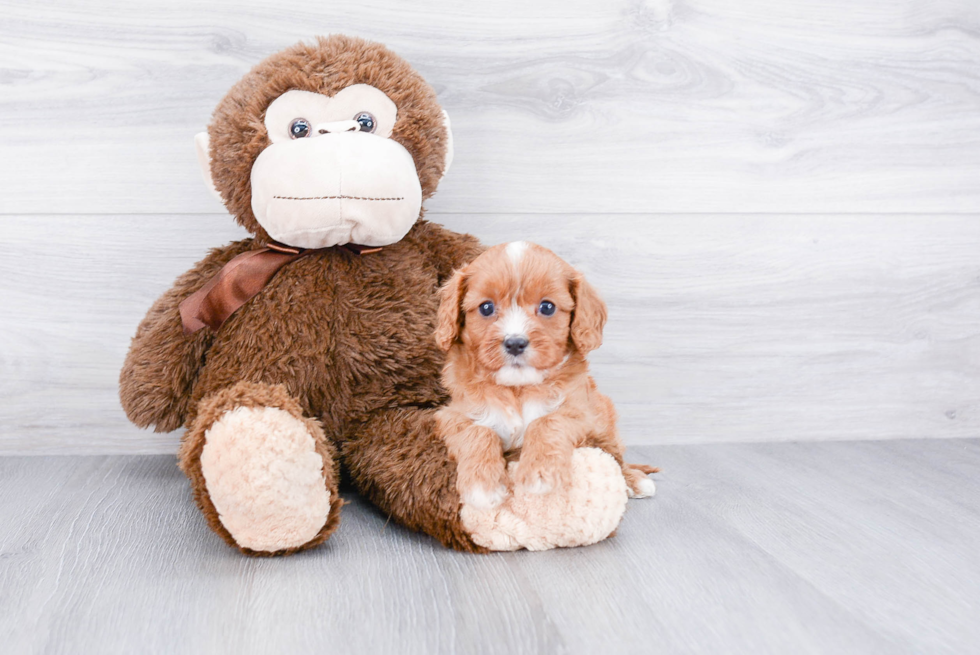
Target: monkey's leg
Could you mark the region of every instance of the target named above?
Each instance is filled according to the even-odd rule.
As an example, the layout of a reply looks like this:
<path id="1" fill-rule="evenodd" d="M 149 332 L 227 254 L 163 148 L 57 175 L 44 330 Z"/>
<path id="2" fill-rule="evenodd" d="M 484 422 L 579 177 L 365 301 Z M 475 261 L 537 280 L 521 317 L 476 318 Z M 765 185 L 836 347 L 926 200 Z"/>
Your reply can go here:
<path id="1" fill-rule="evenodd" d="M 195 418 L 184 437 L 179 454 L 180 467 L 190 479 L 196 501 L 212 529 L 228 543 L 251 555 L 275 555 L 286 554 L 316 546 L 326 540 L 339 524 L 341 501 L 337 488 L 339 473 L 335 448 L 326 438 L 318 422 L 304 416 L 298 403 L 280 386 L 241 382 L 202 400 Z"/>
<path id="2" fill-rule="evenodd" d="M 358 491 L 399 523 L 413 530 L 424 532 L 436 538 L 445 546 L 463 551 L 482 552 L 487 550 L 474 542 L 460 520 L 460 499 L 456 483 L 456 465 L 450 458 L 445 442 L 436 432 L 435 409 L 404 408 L 379 411 L 358 422 L 354 422 L 341 447 L 343 460 Z"/>
<path id="3" fill-rule="evenodd" d="M 592 544 L 612 535 L 626 508 L 627 488 L 619 465 L 612 456 L 596 448 L 579 448 L 573 451 L 569 487 L 546 494 L 516 493 L 508 497 L 502 505 L 487 510 L 461 504 L 456 483 L 456 466 L 450 457 L 443 438 L 436 430 L 435 409 L 403 408 L 379 411 L 352 423 L 341 447 L 343 460 L 357 489 L 396 521 L 411 529 L 426 532 L 448 547 L 473 552 L 526 548 L 535 550 Z"/>

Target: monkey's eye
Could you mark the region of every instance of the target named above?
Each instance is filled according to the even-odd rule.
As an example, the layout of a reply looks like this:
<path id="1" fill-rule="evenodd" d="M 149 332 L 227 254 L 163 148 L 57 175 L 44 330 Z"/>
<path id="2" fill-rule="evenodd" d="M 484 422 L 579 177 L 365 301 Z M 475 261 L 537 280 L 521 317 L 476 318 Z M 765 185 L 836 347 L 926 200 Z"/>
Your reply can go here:
<path id="1" fill-rule="evenodd" d="M 480 314 L 485 317 L 489 317 L 493 314 L 495 310 L 494 303 L 488 300 L 483 302 L 478 309 Z"/>
<path id="2" fill-rule="evenodd" d="M 374 132 L 376 128 L 376 121 L 374 116 L 368 112 L 361 112 L 355 116 L 354 120 L 359 123 L 361 131 L 368 132 Z"/>
<path id="3" fill-rule="evenodd" d="M 538 307 L 538 312 L 545 316 L 551 316 L 555 313 L 556 309 L 555 304 L 550 301 L 542 300 Z"/>
<path id="4" fill-rule="evenodd" d="M 290 124 L 289 129 L 290 137 L 293 139 L 304 138 L 310 136 L 312 130 L 309 122 L 303 118 L 295 118 Z"/>

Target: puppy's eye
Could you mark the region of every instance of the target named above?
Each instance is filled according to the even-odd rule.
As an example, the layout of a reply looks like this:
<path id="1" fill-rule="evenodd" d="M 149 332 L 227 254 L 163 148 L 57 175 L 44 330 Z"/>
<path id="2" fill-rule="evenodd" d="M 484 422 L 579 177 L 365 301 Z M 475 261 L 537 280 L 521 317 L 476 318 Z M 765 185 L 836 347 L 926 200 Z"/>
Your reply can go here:
<path id="1" fill-rule="evenodd" d="M 485 301 L 480 305 L 478 309 L 480 314 L 485 317 L 488 317 L 494 314 L 495 309 L 493 301 Z"/>
<path id="2" fill-rule="evenodd" d="M 540 303 L 538 308 L 538 312 L 542 315 L 547 316 L 551 316 L 555 313 L 556 309 L 555 304 L 550 301 L 545 300 Z"/>
<path id="3" fill-rule="evenodd" d="M 368 112 L 361 112 L 355 116 L 354 120 L 359 123 L 361 131 L 372 133 L 376 128 L 376 121 L 374 116 Z"/>
<path id="4" fill-rule="evenodd" d="M 295 118 L 290 124 L 289 129 L 290 137 L 293 139 L 303 138 L 308 137 L 311 133 L 311 125 L 305 118 Z"/>

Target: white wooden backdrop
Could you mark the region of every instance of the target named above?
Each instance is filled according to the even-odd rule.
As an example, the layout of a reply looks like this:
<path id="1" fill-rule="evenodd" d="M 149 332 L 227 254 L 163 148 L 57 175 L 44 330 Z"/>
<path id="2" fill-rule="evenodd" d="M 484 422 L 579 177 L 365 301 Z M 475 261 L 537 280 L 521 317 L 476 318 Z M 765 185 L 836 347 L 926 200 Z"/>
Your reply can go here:
<path id="1" fill-rule="evenodd" d="M 33 2 L 0 3 L 0 453 L 173 452 L 179 435 L 142 432 L 127 424 L 116 397 L 116 376 L 136 325 L 154 298 L 210 247 L 243 235 L 202 185 L 191 141 L 225 91 L 261 57 L 312 35 L 345 32 L 385 42 L 411 61 L 432 82 L 453 119 L 458 158 L 429 207 L 430 218 L 493 242 L 526 237 L 552 247 L 588 273 L 612 305 L 606 345 L 593 356 L 596 377 L 621 407 L 624 437 L 632 444 L 776 440 L 978 436 L 980 432 L 980 4 L 975 0 L 650 0 L 565 0 L 490 2 L 368 0 L 301 4 L 263 0 Z"/>

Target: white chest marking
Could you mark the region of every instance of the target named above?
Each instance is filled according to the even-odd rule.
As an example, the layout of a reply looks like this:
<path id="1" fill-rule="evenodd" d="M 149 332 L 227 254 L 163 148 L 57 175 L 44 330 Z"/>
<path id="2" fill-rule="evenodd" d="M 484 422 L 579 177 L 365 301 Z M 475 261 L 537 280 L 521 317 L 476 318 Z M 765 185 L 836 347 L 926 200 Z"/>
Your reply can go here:
<path id="1" fill-rule="evenodd" d="M 522 446 L 526 429 L 530 423 L 555 411 L 562 403 L 564 399 L 560 397 L 549 401 L 529 401 L 524 403 L 519 414 L 514 408 L 501 408 L 489 405 L 485 406 L 478 412 L 471 413 L 470 417 L 476 425 L 487 427 L 493 430 L 500 438 L 505 452 L 518 448 Z"/>

